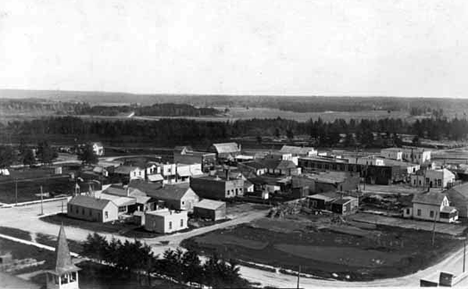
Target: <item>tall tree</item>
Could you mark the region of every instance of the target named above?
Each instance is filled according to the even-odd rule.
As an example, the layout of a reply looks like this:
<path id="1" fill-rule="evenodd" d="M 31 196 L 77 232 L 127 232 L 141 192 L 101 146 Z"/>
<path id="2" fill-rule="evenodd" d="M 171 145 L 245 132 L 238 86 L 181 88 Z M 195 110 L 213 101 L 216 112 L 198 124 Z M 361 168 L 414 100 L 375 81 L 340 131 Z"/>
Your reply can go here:
<path id="1" fill-rule="evenodd" d="M 92 145 L 88 143 L 82 149 L 78 151 L 78 159 L 81 160 L 83 165 L 91 164 L 95 164 L 98 162 L 98 158 L 93 149 Z"/>
<path id="2" fill-rule="evenodd" d="M 15 152 L 11 146 L 0 146 L 0 168 L 5 168 L 11 166 L 16 160 L 16 156 Z"/>
<path id="3" fill-rule="evenodd" d="M 53 148 L 51 147 L 47 141 L 40 141 L 38 145 L 37 156 L 40 162 L 44 163 L 45 164 L 51 164 L 54 159 L 58 157 L 57 151 Z"/>

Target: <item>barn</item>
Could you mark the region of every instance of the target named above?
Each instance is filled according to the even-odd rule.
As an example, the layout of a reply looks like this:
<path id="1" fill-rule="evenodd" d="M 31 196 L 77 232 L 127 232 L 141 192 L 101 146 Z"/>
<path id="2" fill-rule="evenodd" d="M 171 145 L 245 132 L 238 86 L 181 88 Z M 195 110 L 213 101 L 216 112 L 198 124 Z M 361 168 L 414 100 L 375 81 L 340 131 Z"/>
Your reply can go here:
<path id="1" fill-rule="evenodd" d="M 203 200 L 197 203 L 194 207 L 194 213 L 195 217 L 207 219 L 212 219 L 210 220 L 216 221 L 221 220 L 226 218 L 226 203 L 224 202 L 206 199 L 203 199 Z"/>

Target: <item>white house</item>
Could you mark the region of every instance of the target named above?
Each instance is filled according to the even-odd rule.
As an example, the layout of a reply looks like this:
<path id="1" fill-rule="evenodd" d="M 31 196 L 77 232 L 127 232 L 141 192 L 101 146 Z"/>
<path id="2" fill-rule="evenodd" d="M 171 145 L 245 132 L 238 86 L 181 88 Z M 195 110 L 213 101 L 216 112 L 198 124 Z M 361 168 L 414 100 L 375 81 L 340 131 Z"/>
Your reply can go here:
<path id="1" fill-rule="evenodd" d="M 187 211 L 175 211 L 167 209 L 161 209 L 163 210 L 145 212 L 145 228 L 146 230 L 164 234 L 183 230 L 188 228 L 188 218 Z"/>
<path id="2" fill-rule="evenodd" d="M 347 159 L 350 164 L 354 164 L 378 166 L 385 166 L 384 159 L 378 157 L 372 156 L 367 156 L 365 157 L 345 157 L 345 159 Z"/>
<path id="3" fill-rule="evenodd" d="M 93 144 L 92 142 L 92 146 L 94 153 L 98 156 L 103 156 L 104 154 L 104 148 L 102 143 L 100 142 L 94 142 Z"/>
<path id="4" fill-rule="evenodd" d="M 399 148 L 395 148 L 391 147 L 393 148 L 386 148 L 381 150 L 381 155 L 386 158 L 390 159 L 397 160 L 401 161 L 403 158 L 403 153 L 401 149 Z"/>
<path id="5" fill-rule="evenodd" d="M 436 192 L 426 192 L 428 193 L 415 194 L 412 201 L 412 208 L 405 208 L 403 211 L 403 216 L 407 218 L 411 217 L 415 219 L 433 221 L 437 221 L 441 222 L 450 223 L 455 222 L 458 218 L 458 212 L 456 208 L 449 206 L 449 202 L 446 195 Z"/>
<path id="6" fill-rule="evenodd" d="M 295 157 L 301 157 L 316 156 L 318 152 L 314 148 L 310 147 L 299 147 L 295 146 L 283 145 L 279 152 L 283 154 L 290 154 Z"/>
<path id="7" fill-rule="evenodd" d="M 455 181 L 455 175 L 450 171 L 444 168 L 445 169 L 438 169 L 434 170 L 430 169 L 424 170 L 420 170 L 415 173 L 410 175 L 411 182 L 411 186 L 418 187 L 442 188 L 446 188 L 452 185 Z"/>
<path id="8" fill-rule="evenodd" d="M 127 179 L 128 179 L 128 181 L 136 179 L 145 179 L 145 170 L 146 169 L 133 166 L 119 166 L 114 170 L 114 174 L 119 175 Z"/>

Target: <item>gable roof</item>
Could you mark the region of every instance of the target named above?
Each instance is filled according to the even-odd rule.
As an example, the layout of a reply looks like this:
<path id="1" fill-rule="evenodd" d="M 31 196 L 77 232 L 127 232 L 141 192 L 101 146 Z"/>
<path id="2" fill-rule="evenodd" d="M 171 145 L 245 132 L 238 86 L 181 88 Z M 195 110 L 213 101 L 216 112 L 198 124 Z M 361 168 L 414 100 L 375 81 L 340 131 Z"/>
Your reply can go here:
<path id="1" fill-rule="evenodd" d="M 134 198 L 119 196 L 103 193 L 100 196 L 101 199 L 113 201 L 112 202 L 119 207 L 124 206 L 134 205 L 136 203 L 136 199 Z"/>
<path id="2" fill-rule="evenodd" d="M 239 152 L 240 150 L 237 144 L 238 143 L 231 142 L 229 143 L 218 143 L 213 144 L 213 146 L 217 152 L 218 153 L 232 153 Z"/>
<path id="3" fill-rule="evenodd" d="M 98 199 L 88 196 L 82 195 L 78 195 L 74 197 L 67 203 L 69 204 L 92 209 L 101 210 L 105 208 L 111 201 L 109 200 L 102 199 Z"/>
<path id="4" fill-rule="evenodd" d="M 413 203 L 423 204 L 434 205 L 440 206 L 442 202 L 446 196 L 443 194 L 436 192 L 426 192 L 428 193 L 416 194 L 414 196 L 412 202 Z"/>
<path id="5" fill-rule="evenodd" d="M 147 195 L 156 199 L 165 200 L 174 200 L 179 201 L 189 192 L 195 193 L 189 186 L 189 184 L 178 184 L 176 185 L 166 185 L 156 190 L 146 191 Z"/>
<path id="6" fill-rule="evenodd" d="M 468 200 L 468 183 L 464 183 L 453 187 L 448 190 L 447 189 L 444 193 L 450 197 L 450 196 L 454 194 L 458 194 Z"/>
<path id="7" fill-rule="evenodd" d="M 310 147 L 299 147 L 295 146 L 283 145 L 279 152 L 284 153 L 288 153 L 298 155 L 308 155 L 311 151 L 315 151 L 314 148 Z"/>
<path id="8" fill-rule="evenodd" d="M 262 162 L 266 168 L 275 170 L 277 169 L 281 170 L 288 169 L 292 169 L 296 168 L 296 165 L 294 163 L 294 162 L 287 160 L 280 160 L 268 159 L 264 159 Z"/>
<path id="9" fill-rule="evenodd" d="M 215 210 L 223 206 L 225 206 L 226 203 L 221 201 L 217 201 L 208 199 L 204 199 L 202 200 L 193 206 L 195 207 L 212 210 Z"/>
<path id="10" fill-rule="evenodd" d="M 258 170 L 260 169 L 264 169 L 267 167 L 264 164 L 258 161 L 249 161 L 251 162 L 246 162 L 239 164 L 239 166 L 243 166 L 251 168 Z"/>
<path id="11" fill-rule="evenodd" d="M 114 171 L 115 174 L 129 174 L 133 171 L 140 168 L 132 166 L 118 166 Z"/>

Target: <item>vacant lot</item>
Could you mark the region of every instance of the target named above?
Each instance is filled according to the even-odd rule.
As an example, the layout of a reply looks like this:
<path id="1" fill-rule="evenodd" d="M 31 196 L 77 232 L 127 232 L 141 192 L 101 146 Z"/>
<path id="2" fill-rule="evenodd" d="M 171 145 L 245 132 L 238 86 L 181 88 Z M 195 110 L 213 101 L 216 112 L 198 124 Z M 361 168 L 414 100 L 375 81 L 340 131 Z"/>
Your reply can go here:
<path id="1" fill-rule="evenodd" d="M 73 184 L 66 175 L 60 175 L 58 176 L 47 177 L 36 179 L 28 179 L 18 180 L 17 184 L 18 202 L 22 202 L 40 200 L 40 187 L 42 186 L 44 193 L 49 193 L 49 196 L 44 196 L 44 198 L 52 197 L 53 195 L 62 194 L 70 194 L 73 189 Z M 0 203 L 15 203 L 15 180 L 11 179 L 0 181 Z"/>
<path id="2" fill-rule="evenodd" d="M 305 217 L 284 220 L 268 219 L 262 219 L 255 222 L 251 225 L 243 225 L 233 228 L 211 232 L 204 235 L 191 238 L 182 242 L 183 246 L 197 250 L 203 254 L 208 254 L 215 251 L 227 258 L 237 258 L 242 260 L 284 268 L 296 270 L 300 264 L 302 272 L 326 278 L 335 278 L 353 281 L 396 277 L 412 273 L 436 263 L 449 253 L 460 248 L 462 242 L 448 235 L 436 234 L 434 247 L 431 241 L 431 232 L 413 230 L 384 226 L 378 226 L 366 224 L 362 226 L 355 222 L 337 223 L 330 218 L 322 215 L 322 221 L 319 217 L 307 222 Z"/>

